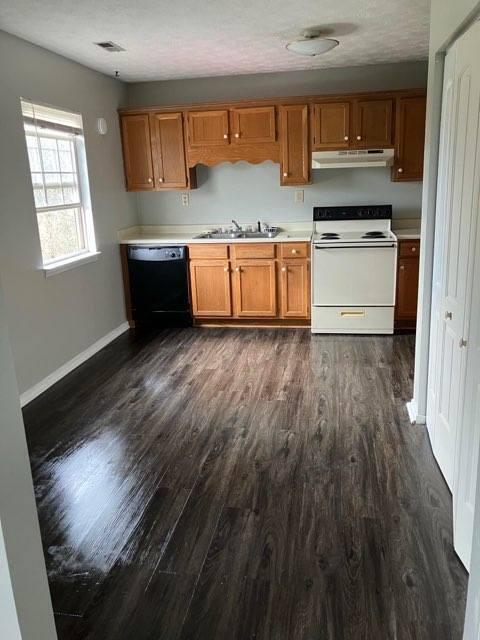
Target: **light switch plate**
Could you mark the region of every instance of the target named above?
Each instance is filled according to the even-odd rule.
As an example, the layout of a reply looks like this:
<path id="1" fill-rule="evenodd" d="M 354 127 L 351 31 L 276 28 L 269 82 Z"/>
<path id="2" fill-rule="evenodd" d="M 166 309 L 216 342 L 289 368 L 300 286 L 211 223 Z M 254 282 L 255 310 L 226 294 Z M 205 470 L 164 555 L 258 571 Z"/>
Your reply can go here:
<path id="1" fill-rule="evenodd" d="M 182 205 L 188 207 L 189 205 L 189 194 L 187 193 L 183 193 L 181 199 L 182 197 Z"/>
<path id="2" fill-rule="evenodd" d="M 299 203 L 303 203 L 304 201 L 304 191 L 302 190 L 296 190 L 294 196 L 294 202 Z"/>

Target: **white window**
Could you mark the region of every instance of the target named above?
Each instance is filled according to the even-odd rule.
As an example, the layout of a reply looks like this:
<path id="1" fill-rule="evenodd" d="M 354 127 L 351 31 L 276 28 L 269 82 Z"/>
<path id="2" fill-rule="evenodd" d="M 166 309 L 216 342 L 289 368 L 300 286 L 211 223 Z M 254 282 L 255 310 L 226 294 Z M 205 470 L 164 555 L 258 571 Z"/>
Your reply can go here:
<path id="1" fill-rule="evenodd" d="M 96 255 L 96 249 L 89 189 L 82 119 L 81 115 L 64 111 L 22 100 L 21 104 L 37 219 L 43 262 L 43 266 L 47 269 L 55 268 L 64 263 L 72 263 L 92 255 Z"/>

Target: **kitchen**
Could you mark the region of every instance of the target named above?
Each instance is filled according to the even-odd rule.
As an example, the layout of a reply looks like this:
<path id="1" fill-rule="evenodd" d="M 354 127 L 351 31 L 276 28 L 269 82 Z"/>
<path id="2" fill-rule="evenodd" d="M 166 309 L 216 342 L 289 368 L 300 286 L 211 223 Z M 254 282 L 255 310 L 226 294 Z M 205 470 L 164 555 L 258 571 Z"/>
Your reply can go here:
<path id="1" fill-rule="evenodd" d="M 54 0 L 48 5 L 0 0 L 0 362 L 0 636 L 6 640 L 261 639 L 476 640 L 480 626 L 479 382 L 480 228 L 478 224 L 480 65 L 479 0 L 415 0 L 403 4 L 374 0 L 361 7 L 351 0 L 250 5 L 144 2 L 132 8 L 125 0 L 96 7 Z"/>

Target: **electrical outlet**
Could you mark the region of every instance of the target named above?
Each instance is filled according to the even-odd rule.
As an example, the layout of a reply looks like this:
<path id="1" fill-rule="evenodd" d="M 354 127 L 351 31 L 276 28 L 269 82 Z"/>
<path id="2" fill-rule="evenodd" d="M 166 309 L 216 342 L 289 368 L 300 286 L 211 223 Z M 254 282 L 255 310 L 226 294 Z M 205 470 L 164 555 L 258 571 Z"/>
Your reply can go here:
<path id="1" fill-rule="evenodd" d="M 188 193 L 184 193 L 181 197 L 182 203 L 183 206 L 188 207 L 189 205 L 189 195 Z"/>
<path id="2" fill-rule="evenodd" d="M 294 202 L 299 203 L 303 203 L 304 201 L 304 191 L 302 190 L 296 190 L 294 196 Z"/>

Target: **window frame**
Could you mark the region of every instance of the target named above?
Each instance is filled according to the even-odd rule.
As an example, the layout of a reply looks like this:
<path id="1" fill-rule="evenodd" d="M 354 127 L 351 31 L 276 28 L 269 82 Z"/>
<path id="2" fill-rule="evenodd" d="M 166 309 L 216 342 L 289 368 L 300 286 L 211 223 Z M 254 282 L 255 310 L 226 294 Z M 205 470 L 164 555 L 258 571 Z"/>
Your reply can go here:
<path id="1" fill-rule="evenodd" d="M 40 241 L 40 231 L 39 214 L 60 211 L 74 210 L 77 236 L 81 249 L 52 258 L 45 258 L 41 245 L 42 267 L 46 276 L 65 271 L 75 266 L 96 260 L 100 254 L 96 246 L 93 218 L 93 213 L 91 205 L 83 124 L 76 130 L 73 126 L 71 132 L 64 129 L 69 129 L 52 121 L 41 118 L 42 125 L 37 124 L 37 119 L 28 117 L 23 111 L 24 105 L 32 108 L 35 114 L 35 107 L 41 109 L 43 105 L 25 99 L 21 99 L 25 141 L 28 155 L 28 145 L 27 136 L 34 136 L 37 141 L 37 147 L 40 166 L 40 171 L 33 171 L 28 156 L 28 162 L 37 227 Z M 41 174 L 46 201 L 47 183 L 44 176 L 51 174 L 60 174 L 60 187 L 62 187 L 62 173 L 68 173 L 75 177 L 75 183 L 78 193 L 78 201 L 65 204 L 37 206 L 35 196 L 34 174 Z M 50 138 L 56 141 L 56 153 L 59 158 L 58 140 L 67 140 L 71 142 L 72 147 L 70 152 L 74 165 L 71 171 L 62 172 L 60 165 L 58 171 L 45 171 L 40 138 Z M 58 108 L 48 107 L 60 114 L 70 114 L 81 118 L 80 114 Z"/>

